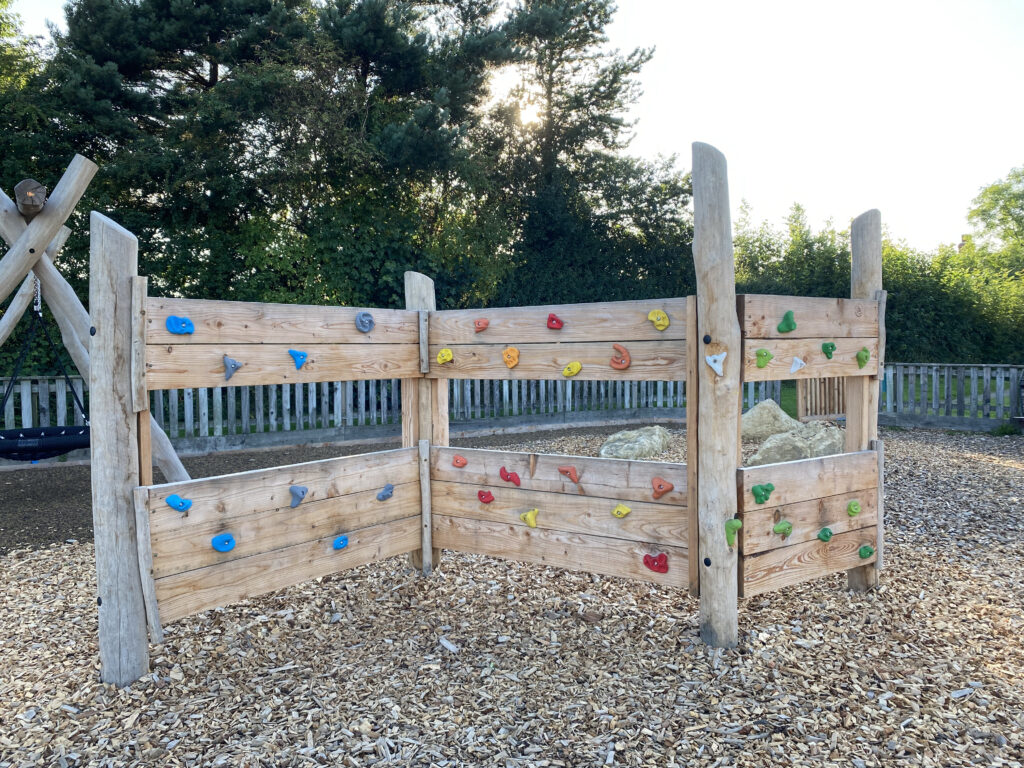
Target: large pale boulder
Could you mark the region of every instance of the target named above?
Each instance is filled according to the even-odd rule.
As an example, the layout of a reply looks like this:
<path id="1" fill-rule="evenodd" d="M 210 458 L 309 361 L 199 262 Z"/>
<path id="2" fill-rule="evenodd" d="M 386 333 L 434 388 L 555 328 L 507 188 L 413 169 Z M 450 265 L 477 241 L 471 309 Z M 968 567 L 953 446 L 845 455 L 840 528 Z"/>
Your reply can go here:
<path id="1" fill-rule="evenodd" d="M 800 426 L 800 422 L 794 419 L 784 412 L 776 401 L 769 399 L 756 404 L 741 416 L 741 425 L 742 439 L 762 441 L 774 435 L 792 431 Z"/>
<path id="2" fill-rule="evenodd" d="M 845 452 L 845 434 L 842 429 L 824 422 L 815 421 L 800 425 L 792 431 L 771 436 L 763 443 L 755 455 L 747 462 L 748 466 L 754 466 L 837 454 Z"/>
<path id="3" fill-rule="evenodd" d="M 667 450 L 670 442 L 670 433 L 662 426 L 651 426 L 637 429 L 621 431 L 610 436 L 601 447 L 599 455 L 605 458 L 640 459 L 653 457 Z"/>

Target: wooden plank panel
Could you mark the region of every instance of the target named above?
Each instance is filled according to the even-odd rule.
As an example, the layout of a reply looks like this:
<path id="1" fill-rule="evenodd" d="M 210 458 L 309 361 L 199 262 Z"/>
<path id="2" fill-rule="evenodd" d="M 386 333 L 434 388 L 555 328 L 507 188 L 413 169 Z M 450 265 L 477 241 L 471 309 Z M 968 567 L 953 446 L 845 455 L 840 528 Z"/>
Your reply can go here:
<path id="1" fill-rule="evenodd" d="M 190 524 L 222 520 L 225 515 L 237 515 L 282 507 L 290 503 L 289 485 L 302 485 L 309 489 L 304 505 L 321 499 L 380 488 L 389 482 L 395 485 L 418 481 L 415 448 L 404 448 L 354 456 L 336 458 L 148 487 L 148 508 L 151 513 L 151 529 L 155 537 L 177 530 L 181 524 L 181 514 L 166 503 L 167 497 L 174 493 L 193 501 L 187 515 Z"/>
<path id="2" fill-rule="evenodd" d="M 859 452 L 743 468 L 737 470 L 740 510 L 772 508 L 794 503 L 878 487 L 878 465 L 875 451 L 868 450 Z M 757 504 L 752 495 L 752 486 L 770 483 L 776 487 L 765 504 Z"/>
<path id="3" fill-rule="evenodd" d="M 874 376 L 878 374 L 878 338 L 826 338 L 814 339 L 744 340 L 743 345 L 743 381 L 766 381 L 811 378 Z M 763 369 L 756 366 L 756 353 L 757 349 L 767 349 L 774 356 Z M 865 346 L 870 350 L 870 357 L 864 368 L 858 368 L 856 353 Z M 829 341 L 836 343 L 836 349 L 830 361 L 821 350 L 822 343 Z M 800 357 L 807 365 L 796 372 L 790 372 L 794 357 Z"/>
<path id="4" fill-rule="evenodd" d="M 180 517 L 178 526 L 151 535 L 153 570 L 154 577 L 160 578 L 328 537 L 420 514 L 419 482 L 396 484 L 391 500 L 377 501 L 375 489 L 313 501 L 305 500 L 296 508 L 285 505 L 276 509 L 244 514 L 228 512 L 220 517 L 194 521 L 191 517 Z M 219 533 L 231 532 L 237 544 L 230 552 L 222 553 L 212 549 L 211 539 Z"/>
<path id="5" fill-rule="evenodd" d="M 517 344 L 520 353 L 518 366 L 508 369 L 502 358 L 505 346 L 497 344 L 447 345 L 453 350 L 454 360 L 441 366 L 437 362 L 437 355 L 442 346 L 430 345 L 430 378 L 509 379 L 536 379 L 565 380 L 562 371 L 571 361 L 579 361 L 583 368 L 573 379 L 580 380 L 668 380 L 685 377 L 686 344 L 684 340 L 635 341 L 625 345 L 631 356 L 630 368 L 621 371 L 613 369 L 608 363 L 616 353 L 610 342 L 582 343 L 551 343 Z"/>
<path id="6" fill-rule="evenodd" d="M 516 487 L 499 479 L 501 466 L 520 475 L 522 489 L 621 500 L 640 500 L 654 504 L 687 506 L 687 469 L 685 464 L 596 458 L 547 454 L 532 454 L 464 448 L 439 448 L 435 446 L 431 450 L 431 480 L 470 484 L 479 486 L 488 485 Z M 674 484 L 674 489 L 657 500 L 653 498 L 652 480 L 656 475 Z M 580 483 L 576 484 L 558 472 L 558 466 L 575 466 Z M 464 468 L 453 467 L 452 460 L 456 454 L 468 459 Z"/>
<path id="7" fill-rule="evenodd" d="M 332 343 L 375 344 L 418 344 L 418 315 L 415 311 L 383 309 L 260 303 L 150 297 L 147 304 L 146 324 L 148 344 L 194 345 L 199 344 L 248 344 L 271 343 L 287 344 L 300 349 L 302 344 Z M 195 326 L 195 333 L 183 335 L 172 334 L 166 328 L 166 319 L 172 315 L 190 318 Z M 370 312 L 375 322 L 374 329 L 368 333 L 359 332 L 355 326 L 355 316 L 362 311 Z"/>
<path id="8" fill-rule="evenodd" d="M 858 550 L 864 543 L 874 547 L 876 540 L 876 529 L 872 527 L 836 535 L 827 543 L 815 540 L 741 559 L 741 591 L 743 597 L 749 597 L 824 576 L 831 573 L 865 566 L 875 562 L 875 555 L 865 559 L 859 557 Z"/>
<path id="9" fill-rule="evenodd" d="M 525 526 L 518 515 L 534 508 L 539 510 L 536 522 L 539 529 L 562 531 L 644 542 L 657 542 L 686 548 L 688 539 L 688 515 L 685 508 L 634 501 L 626 503 L 633 510 L 624 518 L 618 519 L 612 513 L 619 500 L 525 490 L 513 487 L 483 486 L 437 481 L 431 481 L 432 513 L 520 526 Z M 478 490 L 490 490 L 494 496 L 494 501 L 485 505 L 477 497 Z"/>
<path id="10" fill-rule="evenodd" d="M 358 530 L 348 534 L 349 545 L 343 550 L 333 550 L 333 536 L 156 580 L 155 585 L 161 620 L 163 624 L 201 611 L 258 595 L 407 552 L 419 547 L 420 534 L 418 517 L 411 517 Z"/>
<path id="11" fill-rule="evenodd" d="M 685 548 L 667 547 L 580 534 L 547 530 L 434 514 L 433 542 L 437 547 L 611 576 L 651 581 L 670 587 L 687 588 L 687 552 Z M 665 574 L 653 572 L 643 565 L 643 555 L 661 553 L 668 554 L 669 568 Z"/>
<path id="12" fill-rule="evenodd" d="M 879 302 L 872 300 L 832 298 L 801 297 L 747 294 L 743 296 L 743 338 L 758 339 L 818 339 L 825 341 L 840 338 L 877 338 L 879 334 Z M 793 310 L 797 328 L 785 334 L 778 331 L 777 326 L 788 310 Z"/>
<path id="13" fill-rule="evenodd" d="M 288 351 L 290 345 L 270 344 L 234 345 L 158 345 L 148 344 L 146 348 L 147 387 L 151 389 L 165 389 L 177 387 L 237 386 L 283 383 L 377 379 L 393 377 L 419 377 L 418 346 L 414 344 L 367 345 L 343 344 L 323 344 L 309 347 L 309 356 L 302 368 L 297 370 Z M 229 381 L 225 381 L 224 354 L 243 364 Z"/>
<path id="14" fill-rule="evenodd" d="M 430 316 L 429 340 L 431 346 L 450 346 L 460 344 L 491 344 L 512 345 L 552 342 L 622 342 L 648 340 L 681 340 L 686 338 L 686 297 L 651 300 L 468 310 L 431 311 Z M 671 323 L 664 331 L 658 331 L 648 317 L 649 312 L 658 309 L 665 311 Z M 547 328 L 548 313 L 555 313 L 564 324 L 560 330 Z M 476 334 L 473 322 L 478 319 L 487 319 L 489 324 L 486 330 Z"/>
<path id="15" fill-rule="evenodd" d="M 822 528 L 828 527 L 834 535 L 867 527 L 874 527 L 877 522 L 877 489 L 869 488 L 835 496 L 824 497 L 766 509 L 748 509 L 739 515 L 743 522 L 739 537 L 741 554 L 748 555 L 815 540 Z M 774 524 L 781 521 L 789 521 L 793 527 L 792 533 L 785 538 L 773 532 Z M 856 500 L 861 504 L 861 512 L 852 518 L 847 511 L 848 502 Z"/>

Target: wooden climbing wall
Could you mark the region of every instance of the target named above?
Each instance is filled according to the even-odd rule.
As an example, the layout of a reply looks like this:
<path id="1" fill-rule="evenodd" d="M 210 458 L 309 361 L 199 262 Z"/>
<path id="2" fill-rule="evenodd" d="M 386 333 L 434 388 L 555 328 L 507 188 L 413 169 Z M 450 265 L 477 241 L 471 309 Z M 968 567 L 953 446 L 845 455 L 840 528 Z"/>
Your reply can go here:
<path id="1" fill-rule="evenodd" d="M 740 595 L 747 597 L 877 561 L 881 544 L 882 494 L 880 481 L 883 451 L 879 449 L 738 469 L 737 481 L 741 527 L 738 534 Z M 764 503 L 757 502 L 755 487 L 774 486 Z"/>
<path id="2" fill-rule="evenodd" d="M 430 471 L 433 542 L 438 547 L 602 574 L 658 582 L 666 586 L 688 587 L 689 521 L 687 505 L 687 469 L 681 464 L 435 447 L 431 451 Z M 655 500 L 653 482 L 658 477 L 675 486 Z M 644 561 L 664 554 L 665 573 L 654 570 Z M 518 475 L 519 484 L 502 479 L 502 470 Z M 631 510 L 621 519 L 612 512 L 621 504 Z M 521 518 L 537 509 L 534 528 Z M 578 483 L 558 470 L 573 467 Z M 494 496 L 491 502 L 481 501 L 480 492 Z"/>

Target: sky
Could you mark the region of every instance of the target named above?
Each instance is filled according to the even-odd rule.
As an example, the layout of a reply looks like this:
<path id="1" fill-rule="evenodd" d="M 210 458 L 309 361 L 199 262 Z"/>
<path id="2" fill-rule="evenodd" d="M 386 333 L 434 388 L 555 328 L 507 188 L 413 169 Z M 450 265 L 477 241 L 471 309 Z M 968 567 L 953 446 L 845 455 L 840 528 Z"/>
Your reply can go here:
<path id="1" fill-rule="evenodd" d="M 998 0 L 619 0 L 619 12 L 608 30 L 609 45 L 625 52 L 637 47 L 656 48 L 639 81 L 644 93 L 630 114 L 636 124 L 631 153 L 645 157 L 676 156 L 679 168 L 690 169 L 692 141 L 711 143 L 727 156 L 734 221 L 741 201 L 747 200 L 756 223 L 764 220 L 781 227 L 793 203 L 801 203 L 815 229 L 830 221 L 841 229 L 864 210 L 879 208 L 888 234 L 926 252 L 943 243 L 957 243 L 970 230 L 965 215 L 978 191 L 1024 163 L 1024 0 Z M 15 0 L 13 10 L 21 15 L 25 33 L 46 34 L 46 18 L 63 25 L 63 0 Z"/>

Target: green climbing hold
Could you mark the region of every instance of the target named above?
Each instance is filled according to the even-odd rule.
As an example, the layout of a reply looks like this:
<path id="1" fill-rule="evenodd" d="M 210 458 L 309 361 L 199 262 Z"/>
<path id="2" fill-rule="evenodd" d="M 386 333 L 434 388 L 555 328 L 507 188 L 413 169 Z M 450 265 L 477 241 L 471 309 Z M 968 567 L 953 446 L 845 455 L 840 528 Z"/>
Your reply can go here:
<path id="1" fill-rule="evenodd" d="M 860 502 L 856 500 L 853 500 L 848 503 L 847 508 L 847 512 L 850 517 L 854 517 L 858 515 L 861 511 L 861 507 Z"/>
<path id="2" fill-rule="evenodd" d="M 774 533 L 787 537 L 792 534 L 793 526 L 791 522 L 784 520 L 775 524 L 773 528 Z"/>
<path id="3" fill-rule="evenodd" d="M 767 502 L 771 494 L 775 489 L 774 485 L 770 483 L 765 483 L 767 484 L 756 485 L 752 487 L 751 491 L 757 504 L 763 504 Z"/>
<path id="4" fill-rule="evenodd" d="M 875 553 L 875 549 L 869 545 L 864 545 L 859 548 L 858 552 L 860 559 L 866 559 L 871 557 Z"/>
<path id="5" fill-rule="evenodd" d="M 780 333 L 789 333 L 797 328 L 794 312 L 791 310 L 785 312 L 784 317 L 777 327 L 777 331 Z"/>
<path id="6" fill-rule="evenodd" d="M 726 521 L 725 524 L 727 543 L 730 548 L 734 547 L 736 542 L 736 534 L 742 527 L 742 521 L 734 518 Z"/>
<path id="7" fill-rule="evenodd" d="M 817 538 L 823 542 L 829 542 L 833 535 L 833 533 L 830 528 L 826 527 L 820 530 L 817 535 Z"/>
<path id="8" fill-rule="evenodd" d="M 870 358 L 870 351 L 866 346 L 856 353 L 856 358 L 859 368 L 863 369 L 867 364 Z"/>
<path id="9" fill-rule="evenodd" d="M 826 357 L 831 360 L 836 349 L 836 344 L 833 342 L 824 342 L 821 348 Z"/>
<path id="10" fill-rule="evenodd" d="M 756 350 L 755 354 L 756 356 L 756 368 L 762 369 L 767 366 L 770 360 L 772 360 L 774 356 L 768 349 L 761 348 Z"/>

